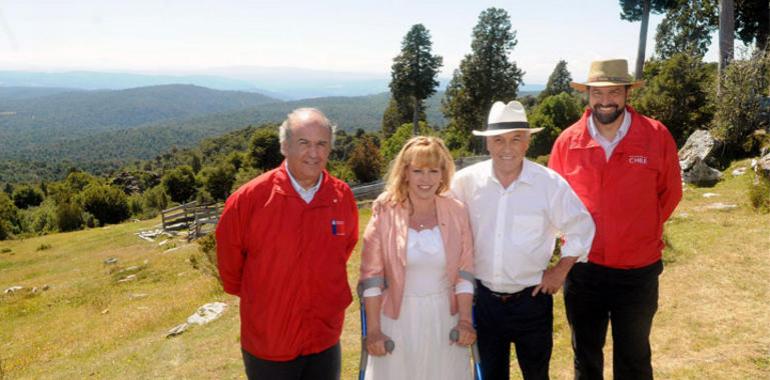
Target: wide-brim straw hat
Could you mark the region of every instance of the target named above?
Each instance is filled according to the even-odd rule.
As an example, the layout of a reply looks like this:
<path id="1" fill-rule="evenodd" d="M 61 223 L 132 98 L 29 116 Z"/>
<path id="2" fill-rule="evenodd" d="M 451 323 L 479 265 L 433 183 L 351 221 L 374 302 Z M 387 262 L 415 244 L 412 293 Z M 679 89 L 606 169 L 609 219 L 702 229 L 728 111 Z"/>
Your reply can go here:
<path id="1" fill-rule="evenodd" d="M 629 73 L 627 60 L 623 59 L 613 59 L 609 60 L 593 61 L 591 64 L 587 81 L 583 83 L 575 82 L 571 82 L 570 86 L 580 92 L 586 92 L 589 87 L 629 86 L 632 89 L 644 86 L 644 81 L 636 81 Z"/>
<path id="2" fill-rule="evenodd" d="M 525 130 L 532 134 L 540 131 L 544 128 L 530 128 L 527 119 L 526 113 L 522 104 L 517 101 L 512 101 L 506 104 L 501 101 L 497 101 L 493 105 L 490 110 L 486 129 L 482 131 L 476 130 L 472 131 L 473 135 L 478 136 L 494 136 L 518 130 Z"/>

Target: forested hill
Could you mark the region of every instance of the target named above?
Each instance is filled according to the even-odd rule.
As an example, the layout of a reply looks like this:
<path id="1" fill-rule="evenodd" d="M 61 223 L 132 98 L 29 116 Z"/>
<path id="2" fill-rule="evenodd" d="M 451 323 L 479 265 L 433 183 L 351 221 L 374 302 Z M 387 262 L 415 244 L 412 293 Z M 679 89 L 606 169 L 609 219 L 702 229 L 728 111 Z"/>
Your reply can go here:
<path id="1" fill-rule="evenodd" d="M 191 85 L 165 85 L 121 90 L 83 91 L 61 92 L 53 95 L 14 99 L 7 95 L 0 103 L 0 158 L 20 158 L 19 153 L 47 145 L 56 144 L 108 131 L 122 130 L 161 121 L 182 119 L 235 110 L 277 101 L 262 94 L 231 91 L 219 91 Z M 16 89 L 15 93 L 25 93 Z"/>
<path id="2" fill-rule="evenodd" d="M 8 100 L 0 97 L 0 182 L 37 181 L 41 179 L 59 179 L 73 166 L 97 174 L 105 174 L 137 159 L 150 159 L 175 147 L 185 148 L 194 146 L 204 138 L 217 136 L 252 125 L 282 121 L 291 110 L 300 107 L 318 107 L 343 129 L 352 132 L 359 128 L 369 131 L 378 130 L 389 98 L 387 93 L 354 97 L 326 97 L 283 102 L 252 93 L 217 91 L 195 86 L 171 85 L 148 87 L 118 91 L 78 91 L 24 99 Z M 443 92 L 426 101 L 429 123 L 440 126 L 445 123 L 439 108 Z"/>

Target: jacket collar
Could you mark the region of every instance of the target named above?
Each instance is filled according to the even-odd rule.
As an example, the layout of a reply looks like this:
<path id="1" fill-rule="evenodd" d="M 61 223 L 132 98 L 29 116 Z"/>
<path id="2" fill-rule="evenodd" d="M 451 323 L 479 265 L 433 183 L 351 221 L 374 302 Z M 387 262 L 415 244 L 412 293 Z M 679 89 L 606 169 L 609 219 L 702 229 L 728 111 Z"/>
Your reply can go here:
<path id="1" fill-rule="evenodd" d="M 333 189 L 332 181 L 329 174 L 326 170 L 322 170 L 322 179 L 317 192 L 308 206 L 314 206 L 327 205 L 338 200 Z M 293 186 L 286 168 L 285 159 L 277 169 L 273 180 L 274 188 L 276 193 L 291 197 L 301 198 Z"/>
<path id="2" fill-rule="evenodd" d="M 403 266 L 406 266 L 406 250 L 408 245 L 409 209 L 405 202 L 394 206 L 398 217 L 395 218 L 396 227 L 397 255 L 400 262 Z M 450 215 L 447 210 L 450 200 L 446 194 L 436 195 L 436 208 L 437 220 L 444 248 L 448 246 L 449 226 L 449 221 Z"/>

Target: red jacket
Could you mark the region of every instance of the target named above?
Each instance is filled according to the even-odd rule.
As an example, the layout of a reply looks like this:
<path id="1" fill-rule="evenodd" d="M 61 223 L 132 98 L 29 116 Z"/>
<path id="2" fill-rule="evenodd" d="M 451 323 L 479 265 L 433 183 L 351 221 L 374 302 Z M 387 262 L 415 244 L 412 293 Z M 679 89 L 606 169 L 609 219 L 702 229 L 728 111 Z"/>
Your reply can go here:
<path id="1" fill-rule="evenodd" d="M 594 263 L 608 267 L 626 269 L 644 267 L 660 260 L 663 247 L 662 237 L 663 223 L 669 218 L 682 196 L 681 174 L 675 142 L 666 127 L 660 122 L 639 114 L 629 106 L 627 110 L 632 119 L 629 131 L 617 146 L 608 161 L 602 147 L 593 140 L 588 129 L 588 118 L 592 116 L 589 108 L 580 120 L 562 132 L 554 144 L 549 161 L 549 167 L 561 174 L 569 183 L 592 215 L 596 226 L 596 232 L 588 260 Z"/>
<path id="2" fill-rule="evenodd" d="M 276 361 L 289 361 L 299 356 L 321 352 L 338 343 L 342 330 L 345 310 L 352 300 L 346 272 L 346 263 L 358 239 L 358 210 L 349 186 L 324 171 L 322 184 L 308 205 L 293 188 L 283 163 L 280 167 L 259 176 L 240 188 L 228 198 L 216 230 L 218 266 L 225 292 L 240 296 L 241 344 L 246 351 L 259 358 Z"/>

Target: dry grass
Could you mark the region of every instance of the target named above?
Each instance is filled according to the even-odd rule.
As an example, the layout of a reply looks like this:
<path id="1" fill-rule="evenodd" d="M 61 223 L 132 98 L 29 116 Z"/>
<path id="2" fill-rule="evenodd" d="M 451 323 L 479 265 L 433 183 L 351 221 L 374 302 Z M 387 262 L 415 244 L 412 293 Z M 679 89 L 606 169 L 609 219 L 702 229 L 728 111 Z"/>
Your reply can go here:
<path id="1" fill-rule="evenodd" d="M 187 259 L 198 247 L 177 241 L 178 250 L 166 253 L 155 244 L 138 239 L 132 233 L 153 226 L 155 220 L 17 241 L 0 242 L 0 291 L 15 284 L 27 287 L 49 285 L 52 289 L 36 294 L 0 295 L 0 377 L 13 378 L 244 378 L 239 349 L 238 299 L 222 294 L 214 278 L 192 268 Z M 754 213 L 748 203 L 747 186 L 748 176 L 732 178 L 729 174 L 727 180 L 710 189 L 687 188 L 683 202 L 667 226 L 668 249 L 665 254 L 666 268 L 661 278 L 660 307 L 652 330 L 653 360 L 657 379 L 770 379 L 770 307 L 770 215 Z M 570 379 L 572 356 L 561 296 L 555 298 L 554 352 L 551 364 L 552 379 Z M 358 368 L 360 332 L 357 301 L 348 310 L 343 337 L 343 379 L 355 379 Z M 175 338 L 164 338 L 166 330 L 182 322 L 204 302 L 226 301 L 230 306 L 222 318 L 204 327 L 196 327 Z M 116 283 L 123 276 L 102 261 L 110 256 L 119 258 L 118 267 L 138 266 L 136 282 Z M 348 266 L 351 288 L 356 283 L 360 255 L 357 249 Z M 735 203 L 740 207 L 730 211 L 712 211 L 704 207 L 713 202 Z M 520 378 L 515 361 L 511 362 L 513 378 Z M 611 379 L 609 341 L 606 376 Z M 369 212 L 363 209 L 361 229 L 369 218 Z M 707 199 L 702 196 L 706 192 L 719 193 L 718 197 Z M 47 250 L 36 250 L 43 245 L 51 245 Z M 147 297 L 131 298 L 140 292 Z"/>

